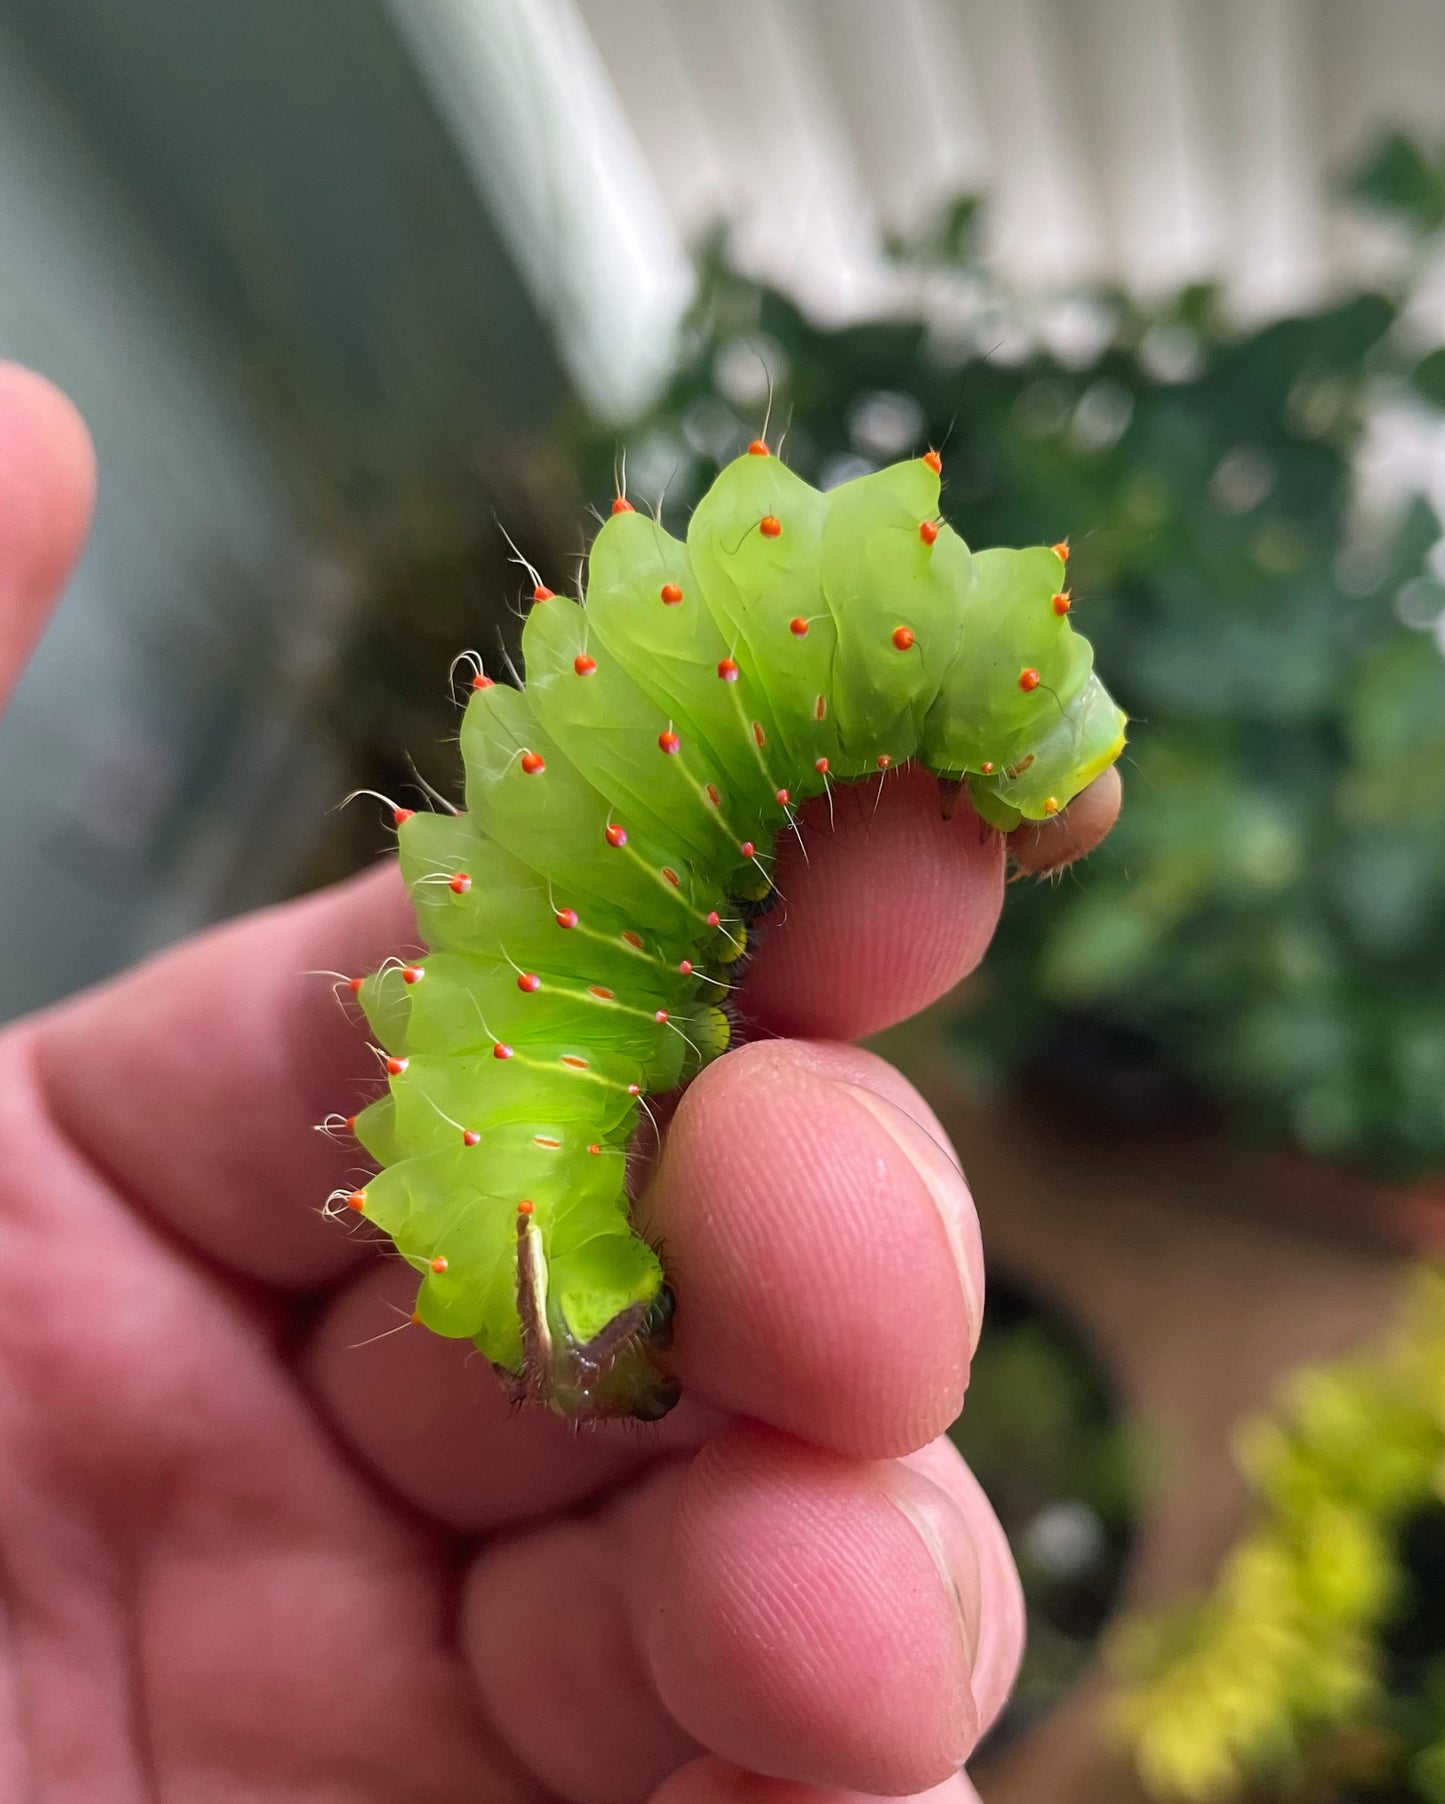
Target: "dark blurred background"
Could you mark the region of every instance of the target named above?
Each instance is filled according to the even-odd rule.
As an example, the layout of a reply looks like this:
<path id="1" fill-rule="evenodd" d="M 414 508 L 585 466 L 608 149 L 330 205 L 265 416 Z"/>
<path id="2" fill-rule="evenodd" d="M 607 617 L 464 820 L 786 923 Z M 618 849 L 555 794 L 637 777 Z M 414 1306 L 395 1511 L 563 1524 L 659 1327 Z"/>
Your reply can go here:
<path id="1" fill-rule="evenodd" d="M 1122 826 L 1084 872 L 1016 890 L 980 978 L 887 1047 L 927 1087 L 974 1170 L 1002 1282 L 962 1439 L 1004 1513 L 1031 1587 L 1036 1647 L 1006 1739 L 1056 1752 L 996 1763 L 988 1799 L 1126 1797 L 1094 1699 L 1097 1641 L 1119 1604 L 1207 1579 L 1245 1509 L 1226 1456 L 1230 1427 L 1289 1364 L 1346 1346 L 1388 1315 L 1402 1256 L 1445 1245 L 1445 14 L 1439 0 L 486 0 L 0 0 L 0 348 L 67 387 L 92 423 L 101 462 L 100 514 L 87 558 L 0 732 L 0 912 L 16 955 L 0 964 L 0 1019 L 49 1001 L 206 921 L 349 872 L 387 847 L 375 805 L 335 806 L 358 786 L 410 801 L 454 788 L 452 656 L 515 643 L 523 581 L 508 536 L 562 588 L 625 459 L 629 492 L 680 522 L 713 473 L 771 416 L 789 463 L 824 486 L 934 443 L 944 450 L 949 517 L 977 545 L 1069 538 L 1076 616 L 1134 722 Z M 1263 1790 L 1259 1797 L 1445 1797 L 1386 1773 L 1398 1790 Z"/>

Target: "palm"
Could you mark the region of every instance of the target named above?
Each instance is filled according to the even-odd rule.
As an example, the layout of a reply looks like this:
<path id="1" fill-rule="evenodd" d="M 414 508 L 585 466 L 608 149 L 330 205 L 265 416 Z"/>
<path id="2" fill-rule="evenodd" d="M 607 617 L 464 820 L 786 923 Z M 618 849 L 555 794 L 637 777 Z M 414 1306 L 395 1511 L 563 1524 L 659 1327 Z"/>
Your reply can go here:
<path id="1" fill-rule="evenodd" d="M 781 883 L 791 907 L 750 970 L 747 1011 L 762 1029 L 810 1036 L 745 1047 L 708 1070 L 685 1098 L 640 1206 L 680 1282 L 675 1363 L 689 1400 L 658 1430 L 619 1425 L 579 1435 L 547 1416 L 511 1413 L 481 1361 L 404 1323 L 402 1272 L 316 1210 L 357 1157 L 312 1131 L 329 1111 L 349 1112 L 368 1087 L 364 1038 L 307 970 L 364 970 L 407 944 L 409 916 L 391 869 L 211 935 L 0 1039 L 0 1284 L 0 1791 L 5 1795 L 348 1801 L 557 1798 L 593 1804 L 775 1798 L 757 1772 L 826 1789 L 972 1797 L 954 1770 L 1007 1691 L 1022 1626 L 1015 1581 L 995 1522 L 941 1434 L 960 1406 L 981 1302 L 981 1257 L 966 1188 L 925 1104 L 878 1061 L 838 1043 L 915 1011 L 980 957 L 1001 900 L 1002 852 L 904 775 L 880 806 L 849 799 Z M 84 442 L 52 393 L 0 367 L 0 515 L 20 482 L 24 532 L 0 539 L 0 689 L 71 556 L 86 511 Z"/>
<path id="2" fill-rule="evenodd" d="M 125 1201 L 55 1130 L 37 1086 L 15 1082 L 2 1107 L 12 1174 L 0 1253 L 8 1292 L 0 1332 L 0 1388 L 7 1399 L 1 1447 L 13 1716 L 2 1759 L 22 1762 L 0 1794 L 21 1797 L 40 1776 L 64 1774 L 82 1797 L 457 1799 L 509 1795 L 505 1761 L 481 1723 L 452 1634 L 456 1566 L 447 1539 L 378 1491 L 334 1441 L 285 1358 L 296 1314 L 200 1265 Z M 11 1081 L 30 1048 L 7 1041 Z"/>

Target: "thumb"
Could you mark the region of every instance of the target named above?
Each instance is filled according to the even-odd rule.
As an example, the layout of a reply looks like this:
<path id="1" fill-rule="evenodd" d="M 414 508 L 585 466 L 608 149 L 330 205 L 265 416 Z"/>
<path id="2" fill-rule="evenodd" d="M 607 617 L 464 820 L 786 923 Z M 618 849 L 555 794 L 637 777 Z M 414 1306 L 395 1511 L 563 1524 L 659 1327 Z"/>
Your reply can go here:
<path id="1" fill-rule="evenodd" d="M 44 379 L 12 363 L 0 362 L 0 710 L 5 704 L 78 557 L 89 526 L 96 484 L 94 457 L 87 429 L 71 402 Z"/>

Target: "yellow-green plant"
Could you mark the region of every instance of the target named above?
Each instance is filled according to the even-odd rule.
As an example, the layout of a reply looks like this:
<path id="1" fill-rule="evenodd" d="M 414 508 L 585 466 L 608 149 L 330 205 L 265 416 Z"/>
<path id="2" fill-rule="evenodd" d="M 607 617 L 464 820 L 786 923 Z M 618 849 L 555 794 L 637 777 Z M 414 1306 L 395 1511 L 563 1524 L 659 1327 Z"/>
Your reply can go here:
<path id="1" fill-rule="evenodd" d="M 1255 1521 L 1229 1557 L 1213 1594 L 1186 1612 L 1129 1626 L 1117 1650 L 1127 1683 L 1119 1714 L 1147 1790 L 1162 1799 L 1272 1798 L 1334 1804 L 1357 1799 L 1445 1801 L 1445 1658 L 1418 1635 L 1418 1623 L 1442 1615 L 1442 1598 L 1423 1596 L 1406 1554 L 1407 1533 L 1445 1501 L 1445 1269 L 1425 1269 L 1414 1280 L 1401 1320 L 1386 1343 L 1331 1365 L 1303 1370 L 1292 1378 L 1279 1416 L 1250 1422 L 1240 1435 L 1239 1454 L 1256 1499 Z M 1397 1631 L 1414 1611 L 1417 1624 L 1403 1658 Z"/>

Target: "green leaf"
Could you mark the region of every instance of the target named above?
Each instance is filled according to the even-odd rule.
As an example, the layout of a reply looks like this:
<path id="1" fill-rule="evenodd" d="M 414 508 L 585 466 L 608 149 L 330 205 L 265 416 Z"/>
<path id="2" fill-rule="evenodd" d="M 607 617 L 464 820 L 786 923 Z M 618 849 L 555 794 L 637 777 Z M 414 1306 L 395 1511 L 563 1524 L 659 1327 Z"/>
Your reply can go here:
<path id="1" fill-rule="evenodd" d="M 1416 393 L 1434 407 L 1445 410 L 1445 346 L 1432 352 L 1421 361 L 1410 375 L 1410 385 Z"/>

